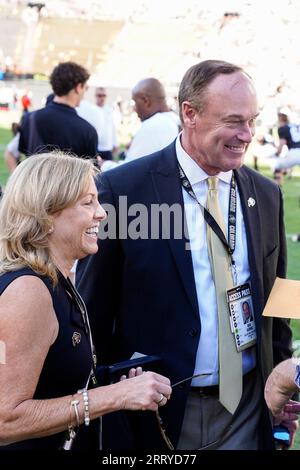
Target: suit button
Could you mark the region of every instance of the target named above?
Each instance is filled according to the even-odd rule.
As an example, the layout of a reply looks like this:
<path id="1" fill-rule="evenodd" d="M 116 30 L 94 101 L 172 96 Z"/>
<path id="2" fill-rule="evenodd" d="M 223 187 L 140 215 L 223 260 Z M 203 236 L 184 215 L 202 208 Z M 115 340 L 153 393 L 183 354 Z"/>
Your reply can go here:
<path id="1" fill-rule="evenodd" d="M 178 387 L 180 388 L 178 389 L 185 389 L 186 387 L 186 383 L 182 383 L 181 384 L 180 383 Z"/>
<path id="2" fill-rule="evenodd" d="M 198 330 L 196 328 L 192 328 L 191 330 L 190 328 L 189 335 L 192 337 L 196 337 L 198 333 Z"/>

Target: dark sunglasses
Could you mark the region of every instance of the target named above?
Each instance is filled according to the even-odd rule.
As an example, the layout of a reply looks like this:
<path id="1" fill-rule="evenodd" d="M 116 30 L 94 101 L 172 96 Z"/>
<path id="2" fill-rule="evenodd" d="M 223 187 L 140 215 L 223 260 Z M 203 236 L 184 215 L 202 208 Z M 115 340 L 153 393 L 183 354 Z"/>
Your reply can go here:
<path id="1" fill-rule="evenodd" d="M 96 97 L 105 97 L 108 95 L 104 94 L 96 94 Z"/>

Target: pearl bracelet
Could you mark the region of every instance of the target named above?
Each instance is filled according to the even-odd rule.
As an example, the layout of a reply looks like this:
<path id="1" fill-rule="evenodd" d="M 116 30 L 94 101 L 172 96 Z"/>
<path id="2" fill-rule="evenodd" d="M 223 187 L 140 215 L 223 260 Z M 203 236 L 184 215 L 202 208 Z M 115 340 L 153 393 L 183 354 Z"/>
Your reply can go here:
<path id="1" fill-rule="evenodd" d="M 82 394 L 83 398 L 84 406 L 84 422 L 85 426 L 89 426 L 90 422 L 89 409 L 89 403 L 88 390 L 85 388 L 77 391 L 78 394 Z"/>

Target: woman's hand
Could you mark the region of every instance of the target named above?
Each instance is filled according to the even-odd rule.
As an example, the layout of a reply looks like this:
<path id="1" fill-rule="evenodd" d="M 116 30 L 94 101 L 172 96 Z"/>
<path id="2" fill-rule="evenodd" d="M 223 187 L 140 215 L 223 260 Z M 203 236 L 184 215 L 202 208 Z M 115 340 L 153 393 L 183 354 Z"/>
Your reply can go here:
<path id="1" fill-rule="evenodd" d="M 122 375 L 120 378 L 120 381 L 122 381 L 128 378 L 134 378 L 133 377 L 143 374 L 143 370 L 142 367 L 138 367 L 136 368 L 131 368 L 128 374 L 128 377 L 126 375 Z"/>
<path id="2" fill-rule="evenodd" d="M 143 372 L 139 366 L 137 369 L 130 369 L 127 381 L 122 375 L 120 382 L 114 385 L 114 387 L 118 387 L 118 391 L 120 394 L 120 409 L 137 410 L 149 410 L 156 411 L 159 406 L 164 406 L 170 398 L 172 391 L 170 381 L 168 378 L 154 372 Z"/>

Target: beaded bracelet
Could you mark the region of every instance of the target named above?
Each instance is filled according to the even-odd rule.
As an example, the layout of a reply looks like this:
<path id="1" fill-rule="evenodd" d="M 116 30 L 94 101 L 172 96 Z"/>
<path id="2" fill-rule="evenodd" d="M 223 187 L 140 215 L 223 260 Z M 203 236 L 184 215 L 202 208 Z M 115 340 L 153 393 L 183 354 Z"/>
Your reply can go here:
<path id="1" fill-rule="evenodd" d="M 82 394 L 84 403 L 84 422 L 85 426 L 89 426 L 90 422 L 89 409 L 89 403 L 88 390 L 85 388 L 77 391 L 78 394 Z"/>

